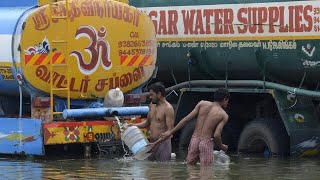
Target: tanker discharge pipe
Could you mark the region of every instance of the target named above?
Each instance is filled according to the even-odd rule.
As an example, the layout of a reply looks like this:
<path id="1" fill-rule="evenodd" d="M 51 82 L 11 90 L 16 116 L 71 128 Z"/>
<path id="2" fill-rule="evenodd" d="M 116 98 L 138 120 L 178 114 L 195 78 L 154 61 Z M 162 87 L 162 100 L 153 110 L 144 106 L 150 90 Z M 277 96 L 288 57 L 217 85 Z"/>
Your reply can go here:
<path id="1" fill-rule="evenodd" d="M 228 80 L 228 87 L 257 87 L 261 88 L 266 87 L 264 88 L 274 89 L 287 92 L 290 92 L 297 95 L 301 95 L 310 97 L 315 98 L 320 98 L 320 92 L 302 89 L 284 85 L 271 82 L 255 80 Z M 168 88 L 166 88 L 166 93 L 170 92 L 174 90 L 176 91 L 181 89 L 182 88 L 191 87 L 207 86 L 208 87 L 225 87 L 227 81 L 223 80 L 194 80 L 189 82 L 189 81 L 178 84 Z M 143 93 L 141 94 L 147 96 L 150 94 L 148 93 Z"/>

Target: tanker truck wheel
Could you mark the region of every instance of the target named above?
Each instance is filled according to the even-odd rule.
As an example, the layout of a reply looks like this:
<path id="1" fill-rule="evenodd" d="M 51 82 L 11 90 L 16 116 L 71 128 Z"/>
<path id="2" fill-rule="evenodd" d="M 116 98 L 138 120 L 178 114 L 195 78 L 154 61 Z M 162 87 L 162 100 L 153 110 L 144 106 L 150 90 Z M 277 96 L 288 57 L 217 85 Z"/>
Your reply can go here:
<path id="1" fill-rule="evenodd" d="M 248 124 L 241 133 L 238 145 L 238 152 L 248 153 L 252 153 L 264 155 L 265 157 L 272 156 L 287 156 L 289 153 L 289 137 L 283 124 L 282 120 L 264 119 L 256 119 Z"/>

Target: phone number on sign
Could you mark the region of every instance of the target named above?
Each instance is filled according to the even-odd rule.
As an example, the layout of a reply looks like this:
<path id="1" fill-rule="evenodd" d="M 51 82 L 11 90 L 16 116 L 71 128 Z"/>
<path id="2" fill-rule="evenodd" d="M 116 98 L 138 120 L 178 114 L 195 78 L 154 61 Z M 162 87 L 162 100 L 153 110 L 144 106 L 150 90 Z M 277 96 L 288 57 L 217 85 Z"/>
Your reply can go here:
<path id="1" fill-rule="evenodd" d="M 151 49 L 131 49 L 129 50 L 120 50 L 118 51 L 119 55 L 119 56 L 126 55 L 154 55 L 155 51 L 154 53 L 155 50 Z"/>
<path id="2" fill-rule="evenodd" d="M 137 40 L 135 41 L 120 41 L 118 42 L 118 46 L 119 48 L 124 47 L 151 47 L 156 45 L 155 42 L 156 41 L 150 40 Z"/>

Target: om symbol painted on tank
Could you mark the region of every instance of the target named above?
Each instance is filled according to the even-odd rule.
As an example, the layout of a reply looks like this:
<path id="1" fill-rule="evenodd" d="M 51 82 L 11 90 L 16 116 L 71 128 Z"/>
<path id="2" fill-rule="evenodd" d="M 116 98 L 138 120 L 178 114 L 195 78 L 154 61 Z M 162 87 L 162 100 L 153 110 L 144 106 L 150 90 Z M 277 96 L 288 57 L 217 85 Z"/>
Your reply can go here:
<path id="1" fill-rule="evenodd" d="M 88 38 L 90 42 L 90 44 L 85 48 L 85 52 L 89 54 L 90 56 L 90 61 L 87 63 L 85 62 L 83 54 L 80 51 L 76 50 L 71 52 L 70 55 L 76 57 L 77 61 L 78 61 L 78 65 L 80 72 L 86 75 L 89 75 L 95 72 L 99 66 L 100 63 L 105 70 L 110 70 L 112 67 L 112 62 L 110 58 L 110 46 L 108 42 L 104 39 L 107 33 L 106 29 L 103 25 L 100 29 L 98 33 L 95 28 L 91 26 L 81 26 L 77 29 L 75 37 L 76 41 L 80 38 Z"/>

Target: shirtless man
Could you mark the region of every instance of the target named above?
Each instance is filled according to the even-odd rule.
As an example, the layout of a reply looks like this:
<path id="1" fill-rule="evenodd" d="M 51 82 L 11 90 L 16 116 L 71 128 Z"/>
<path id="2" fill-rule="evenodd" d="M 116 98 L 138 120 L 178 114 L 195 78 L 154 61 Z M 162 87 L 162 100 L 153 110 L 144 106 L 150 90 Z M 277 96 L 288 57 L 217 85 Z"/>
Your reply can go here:
<path id="1" fill-rule="evenodd" d="M 227 107 L 230 95 L 227 89 L 218 89 L 214 94 L 214 102 L 206 101 L 200 101 L 196 106 L 193 111 L 184 118 L 177 124 L 175 128 L 160 135 L 163 140 L 167 138 L 183 127 L 191 120 L 197 117 L 195 128 L 188 150 L 187 161 L 188 164 L 193 165 L 197 163 L 200 158 L 201 165 L 207 166 L 213 163 L 213 135 L 215 143 L 218 147 L 224 151 L 227 151 L 228 147 L 227 145 L 222 144 L 221 135 L 224 126 L 228 120 L 228 114 L 223 110 Z"/>
<path id="2" fill-rule="evenodd" d="M 150 139 L 152 150 L 152 154 L 149 158 L 149 160 L 156 161 L 167 161 L 171 160 L 171 138 L 164 139 L 160 139 L 160 134 L 169 132 L 173 129 L 174 125 L 174 110 L 171 104 L 166 101 L 165 91 L 165 87 L 160 83 L 155 83 L 149 87 L 151 102 L 149 106 L 150 110 L 146 120 L 143 122 L 135 125 L 139 128 L 145 128 L 150 127 Z"/>

